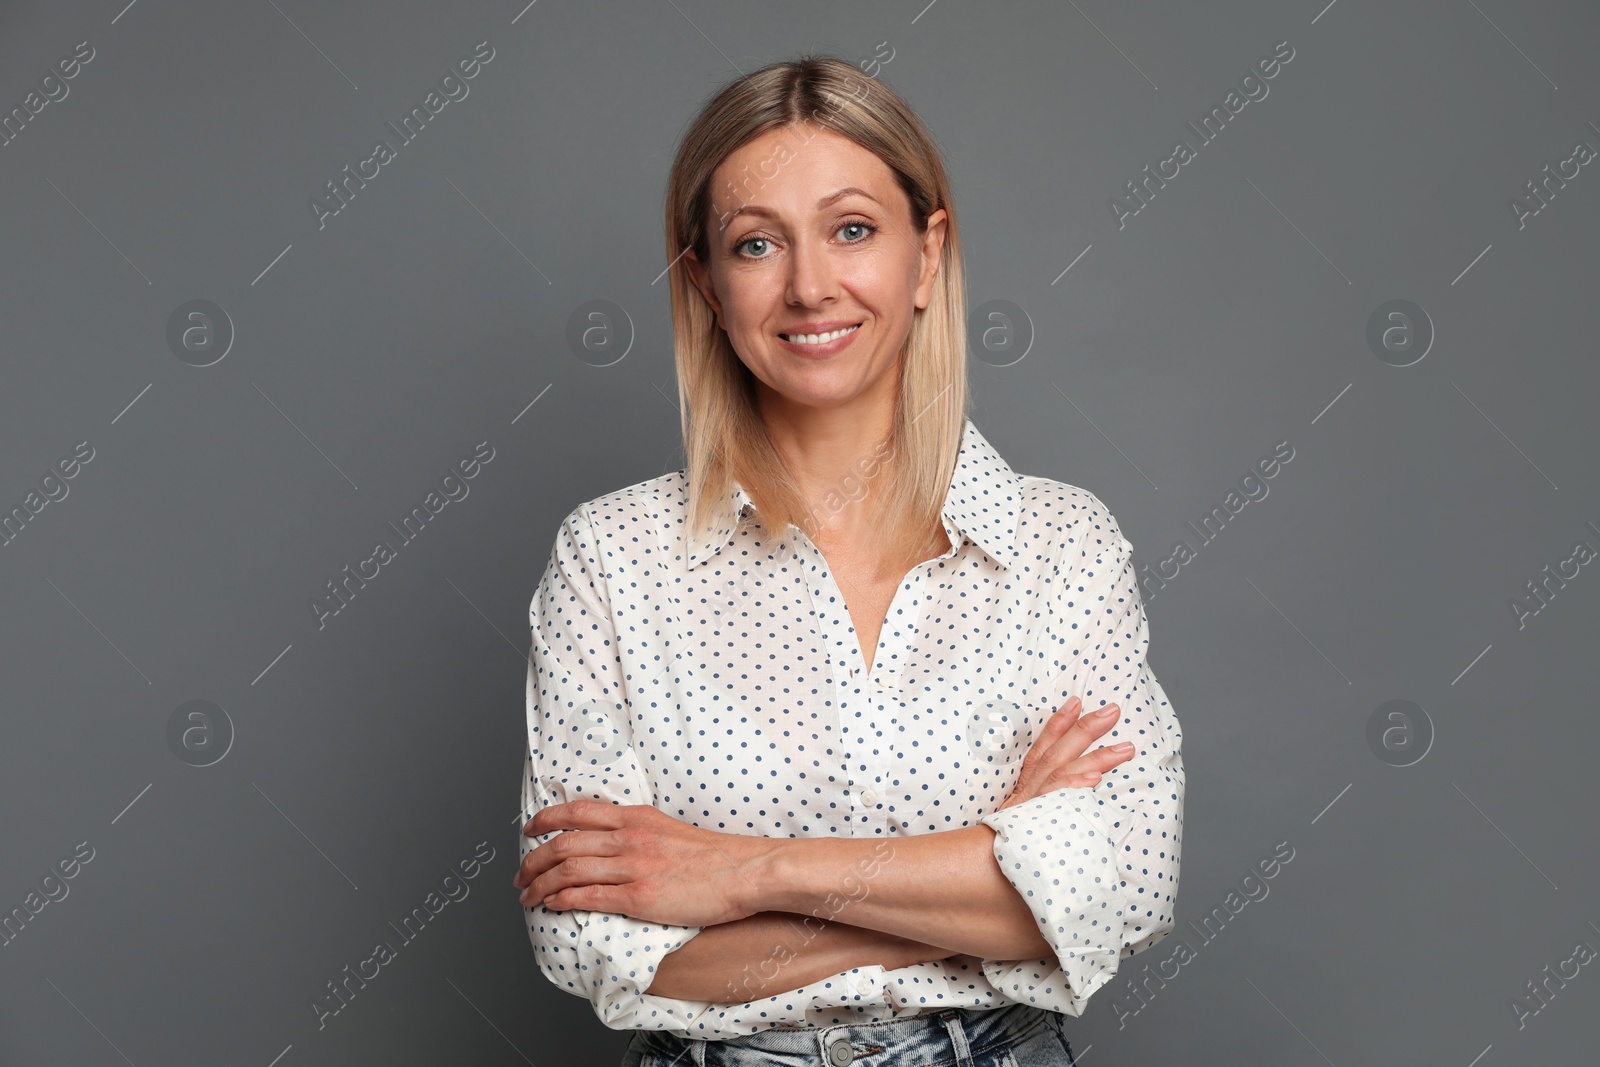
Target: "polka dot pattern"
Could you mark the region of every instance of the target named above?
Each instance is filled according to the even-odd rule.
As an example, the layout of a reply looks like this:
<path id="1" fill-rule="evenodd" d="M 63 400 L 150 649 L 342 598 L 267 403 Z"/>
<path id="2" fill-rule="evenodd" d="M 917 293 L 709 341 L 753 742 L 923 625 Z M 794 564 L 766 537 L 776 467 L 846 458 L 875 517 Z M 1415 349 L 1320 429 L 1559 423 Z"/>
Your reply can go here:
<path id="1" fill-rule="evenodd" d="M 589 1000 L 605 1026 L 722 1040 L 780 1026 L 866 1025 L 941 1007 L 996 1008 L 1017 1001 L 1076 1016 L 1125 959 L 1171 932 L 1179 869 L 1184 779 L 1179 724 L 1147 661 L 1148 627 L 1127 540 L 1098 496 L 1067 483 L 1016 474 L 969 420 L 942 515 L 951 548 L 911 569 L 893 596 L 869 670 L 841 591 L 821 553 L 799 529 L 765 530 L 747 494 L 737 486 L 710 536 L 687 535 L 687 475 L 678 471 L 601 496 L 575 509 L 562 522 L 531 606 L 523 812 L 582 798 L 654 805 L 675 818 L 713 830 L 763 836 L 892 837 L 988 824 L 998 865 L 1032 911 L 1053 958 L 1012 962 L 964 956 L 893 969 L 874 964 L 743 1004 L 685 1001 L 645 993 L 661 960 L 704 929 L 663 925 L 598 911 L 523 909 L 538 965 L 552 984 Z M 1052 712 L 1076 693 L 1086 713 L 1115 701 L 1121 720 L 1090 748 L 1131 740 L 1138 751 L 1091 790 L 1065 787 L 1002 810 L 1027 751 Z M 523 855 L 560 832 L 529 838 L 518 832 Z"/>

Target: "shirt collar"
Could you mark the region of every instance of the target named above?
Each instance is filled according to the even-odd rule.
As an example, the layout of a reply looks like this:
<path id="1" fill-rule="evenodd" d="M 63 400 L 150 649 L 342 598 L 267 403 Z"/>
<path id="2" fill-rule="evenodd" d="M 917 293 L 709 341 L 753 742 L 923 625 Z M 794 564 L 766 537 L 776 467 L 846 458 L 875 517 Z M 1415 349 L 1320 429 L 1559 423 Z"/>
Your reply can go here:
<path id="1" fill-rule="evenodd" d="M 1009 569 L 1017 564 L 1018 554 L 1015 541 L 1022 480 L 968 419 L 953 476 L 941 512 L 953 545 L 958 547 L 962 535 L 974 542 L 1002 566 Z M 735 481 L 710 533 L 695 532 L 690 538 L 687 568 L 691 570 L 720 552 L 733 538 L 737 528 L 754 505 L 748 493 Z"/>

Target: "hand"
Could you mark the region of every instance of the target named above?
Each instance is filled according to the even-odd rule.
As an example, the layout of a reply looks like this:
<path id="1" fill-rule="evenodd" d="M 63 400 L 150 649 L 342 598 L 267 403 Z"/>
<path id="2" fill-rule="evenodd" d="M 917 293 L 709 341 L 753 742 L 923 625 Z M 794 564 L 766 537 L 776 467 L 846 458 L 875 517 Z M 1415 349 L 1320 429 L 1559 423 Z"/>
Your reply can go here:
<path id="1" fill-rule="evenodd" d="M 513 880 L 524 906 L 539 905 L 555 910 L 573 908 L 609 912 L 669 925 L 708 926 L 744 918 L 762 910 L 755 873 L 775 844 L 765 838 L 709 831 L 671 817 L 650 805 L 616 805 L 607 801 L 584 799 L 544 807 L 524 826 L 524 835 L 535 836 L 565 830 L 525 855 Z"/>
<path id="2" fill-rule="evenodd" d="M 1113 703 L 1080 719 L 1081 700 L 1075 695 L 1051 715 L 1024 759 L 1017 784 L 1000 809 L 1010 807 L 1057 788 L 1070 787 L 1093 788 L 1105 771 L 1131 758 L 1136 753 L 1131 743 L 1099 748 L 1087 755 L 1083 754 L 1090 741 L 1112 728 L 1120 717 L 1120 707 Z"/>

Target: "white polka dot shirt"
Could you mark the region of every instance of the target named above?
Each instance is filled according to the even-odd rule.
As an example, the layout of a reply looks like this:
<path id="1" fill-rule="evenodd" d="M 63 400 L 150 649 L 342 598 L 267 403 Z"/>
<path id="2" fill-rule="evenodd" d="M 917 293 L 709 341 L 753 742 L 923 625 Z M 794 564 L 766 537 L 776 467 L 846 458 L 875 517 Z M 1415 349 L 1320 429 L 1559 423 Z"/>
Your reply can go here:
<path id="1" fill-rule="evenodd" d="M 600 911 L 523 909 L 539 968 L 556 987 L 588 999 L 605 1026 L 721 1040 L 775 1027 L 874 1023 L 942 1007 L 997 1008 L 1017 1001 L 1077 1017 L 1125 959 L 1171 932 L 1178 883 L 1184 783 L 1179 722 L 1146 660 L 1148 630 L 1128 543 L 1099 497 L 1064 482 L 1016 474 L 969 421 L 942 514 L 952 549 L 911 569 L 893 597 L 869 671 L 845 601 L 823 555 L 797 527 L 766 531 L 744 489 L 735 486 L 714 537 L 686 538 L 687 478 L 681 470 L 593 499 L 564 518 L 532 602 L 523 814 L 583 797 L 653 805 L 673 817 L 711 830 L 760 836 L 886 838 L 988 824 L 998 866 L 1030 907 L 1053 957 L 1012 962 L 961 955 L 906 967 L 864 966 L 794 989 L 728 1005 L 645 994 L 661 959 L 705 928 L 665 925 Z M 1115 701 L 1122 716 L 1090 749 L 1132 740 L 1138 751 L 1091 788 L 1060 788 L 1001 811 L 1026 753 L 1051 713 L 1076 693 L 1086 714 Z M 528 838 L 518 826 L 523 855 L 563 831 Z"/>

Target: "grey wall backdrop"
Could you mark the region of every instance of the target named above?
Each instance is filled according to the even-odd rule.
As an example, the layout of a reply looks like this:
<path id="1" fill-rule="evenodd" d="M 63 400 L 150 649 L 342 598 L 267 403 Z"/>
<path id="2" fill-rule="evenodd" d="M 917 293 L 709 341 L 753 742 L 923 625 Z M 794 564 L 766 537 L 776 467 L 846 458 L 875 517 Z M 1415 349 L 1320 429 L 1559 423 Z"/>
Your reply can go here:
<path id="1" fill-rule="evenodd" d="M 514 889 L 528 604 L 560 519 L 577 503 L 682 465 L 659 219 L 677 135 L 707 96 L 735 74 L 812 48 L 843 56 L 906 94 L 947 150 L 967 252 L 977 423 L 1016 468 L 1090 488 L 1114 509 L 1145 577 L 1154 667 L 1184 726 L 1188 791 L 1178 930 L 1102 991 L 1070 1031 L 1087 1064 L 1568 1064 L 1593 1061 L 1600 988 L 1595 767 L 1600 508 L 1594 432 L 1600 121 L 1593 4 L 1499 0 L 816 4 L 469 2 L 109 2 L 8 2 L 0 16 L 0 237 L 3 718 L 0 722 L 0 1063 L 21 1064 L 616 1063 L 627 1040 L 538 973 Z M 321 1023 L 311 1004 L 381 941 L 396 957 Z M 393 152 L 343 204 L 328 192 L 383 140 Z M 391 128 L 433 91 L 448 102 L 409 140 Z M 330 594 L 383 540 L 395 550 L 373 579 Z M 447 904 L 407 938 L 400 921 L 431 897 Z M 432 518 L 409 539 L 396 528 L 418 506 Z"/>

